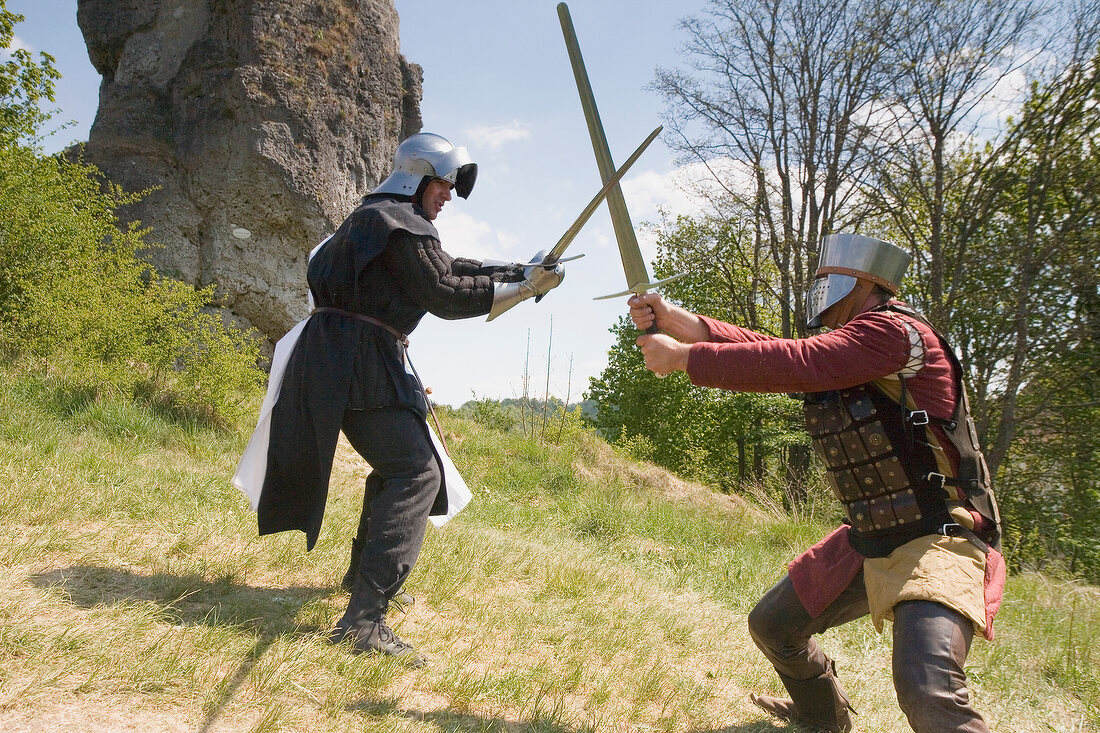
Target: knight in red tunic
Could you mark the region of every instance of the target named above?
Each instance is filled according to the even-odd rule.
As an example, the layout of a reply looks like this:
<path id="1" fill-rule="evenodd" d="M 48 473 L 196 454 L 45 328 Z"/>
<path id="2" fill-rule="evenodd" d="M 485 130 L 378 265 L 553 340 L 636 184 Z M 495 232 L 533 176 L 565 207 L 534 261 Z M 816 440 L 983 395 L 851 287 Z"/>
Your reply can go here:
<path id="1" fill-rule="evenodd" d="M 850 731 L 852 707 L 830 660 L 813 635 L 868 614 L 879 630 L 886 619 L 893 622 L 893 675 L 898 701 L 915 732 L 988 732 L 988 726 L 970 704 L 963 667 L 975 630 L 991 640 L 1005 577 L 999 548 L 1000 518 L 969 408 L 960 364 L 944 338 L 921 316 L 893 297 L 911 257 L 897 247 L 870 237 L 842 234 L 823 239 L 819 270 L 807 299 L 807 326 L 831 330 L 803 339 L 780 339 L 688 312 L 651 293 L 630 298 L 630 316 L 640 330 L 656 324 L 661 332 L 637 339 L 649 369 L 660 375 L 683 369 L 694 384 L 732 390 L 802 394 L 808 430 L 833 492 L 845 509 L 846 523 L 788 565 L 788 573 L 760 600 L 749 615 L 749 633 L 776 670 L 790 697 L 751 696 L 754 703 L 775 716 L 825 731 Z"/>

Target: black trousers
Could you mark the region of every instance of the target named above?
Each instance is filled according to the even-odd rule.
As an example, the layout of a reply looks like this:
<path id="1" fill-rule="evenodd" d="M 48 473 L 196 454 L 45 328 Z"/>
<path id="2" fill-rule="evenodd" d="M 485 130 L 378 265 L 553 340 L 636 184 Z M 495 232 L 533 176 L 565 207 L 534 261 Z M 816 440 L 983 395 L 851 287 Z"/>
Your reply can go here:
<path id="1" fill-rule="evenodd" d="M 399 406 L 362 410 L 347 410 L 341 428 L 353 448 L 368 462 L 380 481 L 377 485 L 379 489 L 370 500 L 370 511 L 365 534 L 359 536 L 365 541 L 351 603 L 366 612 L 365 617 L 375 621 L 382 618 L 389 600 L 398 592 L 415 565 L 421 551 L 429 515 L 442 486 L 442 472 L 422 417 L 414 411 Z"/>
<path id="2" fill-rule="evenodd" d="M 914 731 L 921 733 L 990 733 L 981 716 L 970 704 L 963 665 L 968 654 L 973 635 L 973 622 L 944 605 L 929 601 L 905 601 L 894 606 L 892 672 L 899 704 Z M 798 598 L 789 577 L 785 577 L 764 595 L 749 614 L 749 631 L 754 641 L 779 673 L 796 680 L 807 680 L 825 674 L 832 665 L 813 635 L 869 614 L 862 571 L 843 593 L 816 618 L 811 618 Z"/>

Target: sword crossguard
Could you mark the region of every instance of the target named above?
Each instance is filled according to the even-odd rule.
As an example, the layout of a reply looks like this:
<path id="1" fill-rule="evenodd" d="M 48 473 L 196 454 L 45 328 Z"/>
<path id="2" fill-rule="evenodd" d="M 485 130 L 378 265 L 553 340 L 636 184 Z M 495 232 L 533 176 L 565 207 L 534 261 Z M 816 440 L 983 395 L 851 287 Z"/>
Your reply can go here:
<path id="1" fill-rule="evenodd" d="M 612 294 L 596 297 L 595 300 L 602 300 L 621 297 L 634 294 L 642 294 L 679 279 L 686 276 L 687 273 L 680 273 L 668 278 L 653 282 L 644 282 L 636 284 L 624 291 Z"/>

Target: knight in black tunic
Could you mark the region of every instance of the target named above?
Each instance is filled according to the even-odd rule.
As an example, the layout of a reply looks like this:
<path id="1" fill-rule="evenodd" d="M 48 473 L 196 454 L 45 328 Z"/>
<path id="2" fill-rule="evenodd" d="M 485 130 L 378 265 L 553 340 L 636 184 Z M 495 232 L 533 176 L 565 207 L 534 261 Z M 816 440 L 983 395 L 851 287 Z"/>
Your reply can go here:
<path id="1" fill-rule="evenodd" d="M 428 406 L 421 384 L 406 364 L 406 338 L 427 312 L 448 320 L 500 313 L 524 299 L 541 296 L 563 281 L 564 267 L 485 266 L 473 260 L 452 257 L 443 250 L 433 222 L 453 190 L 465 199 L 475 183 L 477 168 L 463 148 L 456 148 L 438 134 L 422 133 L 410 137 L 396 149 L 394 170 L 311 257 L 307 279 L 316 306 L 291 353 L 272 415 L 266 472 L 257 508 L 260 535 L 294 529 L 306 532 L 308 549 L 316 542 L 323 516 L 333 458 L 340 430 L 372 468 L 349 575 L 351 599 L 331 638 L 335 643 L 348 638 L 357 651 L 374 651 L 400 657 L 418 666 L 423 660 L 385 624 L 386 609 L 413 568 L 421 548 L 429 515 L 446 514 L 447 502 L 442 470 L 425 422 Z"/>

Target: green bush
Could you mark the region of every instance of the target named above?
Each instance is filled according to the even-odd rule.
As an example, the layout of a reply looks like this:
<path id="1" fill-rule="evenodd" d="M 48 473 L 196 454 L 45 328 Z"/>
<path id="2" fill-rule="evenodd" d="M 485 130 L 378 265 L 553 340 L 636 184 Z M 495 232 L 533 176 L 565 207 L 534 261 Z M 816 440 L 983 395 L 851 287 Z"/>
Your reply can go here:
<path id="1" fill-rule="evenodd" d="M 460 414 L 473 420 L 484 427 L 505 432 L 513 430 L 520 421 L 514 409 L 502 405 L 500 401 L 486 398 L 479 399 L 475 398 L 462 406 L 459 410 Z"/>
<path id="2" fill-rule="evenodd" d="M 640 434 L 630 435 L 624 431 L 613 444 L 615 448 L 619 450 L 622 455 L 641 461 L 648 461 L 652 460 L 655 450 L 653 443 L 649 438 Z"/>
<path id="3" fill-rule="evenodd" d="M 41 110 L 41 102 L 53 99 L 53 81 L 59 77 L 48 54 L 36 61 L 27 51 L 6 52 L 7 61 L 0 64 L 0 357 L 82 388 L 141 396 L 219 420 L 231 417 L 255 392 L 264 375 L 257 366 L 260 340 L 224 321 L 215 309 L 213 288 L 200 290 L 162 277 L 135 254 L 152 246 L 136 224 L 121 229 L 114 211 L 140 197 L 103 182 L 96 168 L 61 156 L 45 156 L 36 145 L 49 115 Z M 0 50 L 10 46 L 19 16 L 9 13 L 0 0 Z"/>
<path id="4" fill-rule="evenodd" d="M 49 371 L 63 370 L 101 389 L 151 394 L 161 401 L 227 418 L 245 398 L 251 396 L 264 375 L 257 367 L 259 340 L 225 322 L 212 306 L 213 289 L 197 289 L 162 277 L 135 254 L 147 246 L 142 231 L 133 226 L 120 230 L 114 210 L 134 198 L 111 186 L 104 193 L 92 167 L 55 157 L 40 156 L 33 149 L 13 144 L 0 144 L 0 350 L 8 360 L 18 359 Z"/>

